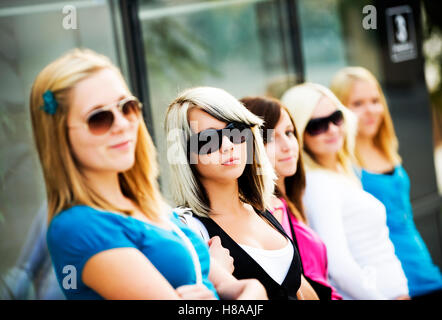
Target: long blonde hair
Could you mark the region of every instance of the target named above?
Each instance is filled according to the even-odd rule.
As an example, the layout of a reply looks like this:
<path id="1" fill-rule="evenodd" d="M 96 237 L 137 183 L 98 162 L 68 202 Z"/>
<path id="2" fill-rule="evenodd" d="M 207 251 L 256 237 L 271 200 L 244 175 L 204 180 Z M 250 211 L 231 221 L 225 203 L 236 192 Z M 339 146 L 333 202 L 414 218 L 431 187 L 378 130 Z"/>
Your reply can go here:
<path id="1" fill-rule="evenodd" d="M 188 111 L 193 108 L 199 108 L 219 120 L 227 123 L 232 122 L 241 122 L 251 126 L 253 137 L 253 162 L 247 164 L 243 173 L 238 179 L 238 184 L 241 201 L 247 203 L 260 210 L 271 208 L 271 198 L 274 190 L 276 175 L 266 153 L 263 141 L 259 128 L 263 123 L 261 119 L 248 110 L 234 97 L 222 89 L 209 87 L 196 87 L 181 92 L 175 100 L 169 105 L 166 115 L 166 126 L 168 150 L 173 158 L 169 160 L 172 181 L 170 185 L 174 200 L 178 206 L 189 208 L 196 214 L 206 218 L 210 212 L 210 205 L 208 197 L 197 175 L 193 166 L 189 163 L 189 159 L 186 151 L 187 147 L 187 142 L 192 133 L 188 120 Z"/>
<path id="2" fill-rule="evenodd" d="M 398 152 L 399 145 L 385 96 L 378 81 L 370 71 L 362 67 L 346 67 L 336 73 L 331 82 L 330 88 L 341 102 L 346 106 L 348 105 L 350 94 L 356 81 L 364 81 L 375 84 L 380 96 L 380 101 L 384 109 L 384 115 L 378 131 L 373 139 L 375 145 L 387 158 L 393 165 L 399 164 L 401 162 L 401 158 Z M 356 144 L 355 149 L 355 153 L 358 164 L 363 167 L 364 166 L 364 162 L 358 151 L 358 145 Z"/>
<path id="3" fill-rule="evenodd" d="M 46 187 L 49 222 L 59 212 L 79 204 L 86 205 L 99 209 L 116 212 L 125 211 L 116 207 L 93 190 L 86 181 L 79 167 L 71 149 L 68 136 L 67 117 L 70 105 L 70 93 L 76 84 L 103 69 L 111 69 L 120 77 L 128 92 L 130 92 L 120 72 L 107 57 L 86 49 L 74 49 L 46 66 L 37 76 L 32 87 L 30 98 L 30 108 L 34 138 L 42 168 Z M 135 150 L 135 162 L 132 168 L 125 172 L 117 173 L 123 194 L 134 202 L 147 217 L 153 220 L 158 220 L 163 202 L 157 183 L 158 170 L 156 160 L 156 151 L 152 140 L 142 119 L 140 119 L 137 142 Z M 43 95 L 48 89 L 52 92 L 58 105 L 55 114 L 50 114 L 41 109 L 44 103 Z"/>
<path id="4" fill-rule="evenodd" d="M 288 108 L 295 122 L 299 135 L 299 143 L 303 151 L 304 162 L 306 170 L 321 169 L 325 169 L 315 159 L 303 142 L 303 138 L 306 127 L 313 114 L 314 110 L 322 97 L 326 97 L 331 100 L 338 110 L 342 111 L 344 116 L 345 135 L 343 147 L 338 152 L 338 161 L 346 174 L 355 179 L 355 175 L 352 164 L 354 156 L 354 151 L 355 137 L 357 126 L 357 120 L 355 115 L 350 111 L 346 109 L 329 89 L 319 84 L 313 83 L 305 83 L 293 87 L 285 92 L 281 99 L 282 103 Z"/>

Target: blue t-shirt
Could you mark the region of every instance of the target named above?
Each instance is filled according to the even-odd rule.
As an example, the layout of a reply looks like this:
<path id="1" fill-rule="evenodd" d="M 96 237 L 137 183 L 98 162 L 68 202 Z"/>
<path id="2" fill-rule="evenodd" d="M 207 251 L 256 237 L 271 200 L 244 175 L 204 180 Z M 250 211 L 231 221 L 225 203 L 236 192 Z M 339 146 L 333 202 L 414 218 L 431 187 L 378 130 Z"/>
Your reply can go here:
<path id="1" fill-rule="evenodd" d="M 47 234 L 47 243 L 56 275 L 61 288 L 67 299 L 103 299 L 99 294 L 83 283 L 82 278 L 83 267 L 90 258 L 100 252 L 115 248 L 135 248 L 141 251 L 174 288 L 196 283 L 196 274 L 194 264 L 190 253 L 183 241 L 174 231 L 164 229 L 128 216 L 102 211 L 83 205 L 78 205 L 61 212 L 51 221 Z M 201 267 L 203 283 L 217 296 L 214 286 L 208 279 L 210 264 L 210 258 L 207 244 L 195 233 L 179 220 L 178 215 L 174 213 L 170 215 L 170 220 L 178 226 L 193 244 L 198 255 Z"/>
<path id="2" fill-rule="evenodd" d="M 414 223 L 412 209 L 409 196 L 410 192 L 410 183 L 409 178 L 404 168 L 400 165 L 397 165 L 392 174 L 380 174 L 369 172 L 365 170 L 361 170 L 361 179 L 364 190 L 372 194 L 385 205 L 387 212 L 387 222 L 390 238 L 395 248 L 395 252 L 402 265 L 403 269 L 408 281 L 409 292 L 411 297 L 417 296 L 429 293 L 433 291 L 442 289 L 442 276 L 438 267 L 433 264 L 431 256 L 425 244 Z"/>

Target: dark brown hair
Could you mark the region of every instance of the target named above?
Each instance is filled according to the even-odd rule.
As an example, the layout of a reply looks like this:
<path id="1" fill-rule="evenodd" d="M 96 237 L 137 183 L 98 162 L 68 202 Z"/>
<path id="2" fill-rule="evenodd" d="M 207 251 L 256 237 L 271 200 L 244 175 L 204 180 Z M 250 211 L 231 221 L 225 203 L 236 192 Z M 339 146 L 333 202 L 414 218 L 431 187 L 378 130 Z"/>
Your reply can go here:
<path id="1" fill-rule="evenodd" d="M 294 132 L 295 136 L 298 141 L 298 135 L 294 121 L 288 109 L 278 100 L 274 98 L 257 96 L 259 97 L 245 97 L 240 100 L 246 108 L 264 120 L 263 131 L 263 135 L 264 143 L 266 144 L 268 140 L 268 129 L 274 129 L 276 126 L 281 116 L 282 110 L 287 112 L 294 128 Z M 275 192 L 276 196 L 284 198 L 288 205 L 290 212 L 300 221 L 307 222 L 302 201 L 302 197 L 305 189 L 305 173 L 302 158 L 302 152 L 299 150 L 296 174 L 293 175 L 284 179 L 286 191 L 284 196 L 277 186 Z"/>

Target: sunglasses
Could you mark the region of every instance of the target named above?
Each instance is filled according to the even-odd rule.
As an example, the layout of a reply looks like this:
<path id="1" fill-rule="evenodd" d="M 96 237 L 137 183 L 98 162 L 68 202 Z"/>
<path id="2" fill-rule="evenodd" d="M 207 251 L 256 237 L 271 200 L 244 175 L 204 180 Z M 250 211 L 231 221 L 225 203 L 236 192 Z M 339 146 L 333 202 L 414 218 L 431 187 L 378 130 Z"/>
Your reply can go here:
<path id="1" fill-rule="evenodd" d="M 102 135 L 106 133 L 110 130 L 114 123 L 115 119 L 114 111 L 111 110 L 115 104 L 112 104 L 95 110 L 90 113 L 87 118 L 84 126 L 87 126 L 88 130 L 94 135 Z M 140 111 L 142 107 L 142 103 L 134 96 L 130 96 L 123 99 L 117 103 L 117 108 L 126 119 L 131 122 L 134 122 L 138 120 L 140 115 Z"/>
<path id="2" fill-rule="evenodd" d="M 337 126 L 338 126 L 342 125 L 343 121 L 344 120 L 342 111 L 338 110 L 334 112 L 330 115 L 330 116 L 312 119 L 309 121 L 307 125 L 305 130 L 309 135 L 313 136 L 318 135 L 324 133 L 328 131 L 330 122 L 331 122 Z"/>
<path id="3" fill-rule="evenodd" d="M 221 148 L 224 136 L 228 137 L 231 142 L 235 144 L 241 144 L 245 142 L 249 139 L 252 134 L 251 130 L 247 130 L 251 127 L 243 123 L 233 122 L 228 124 L 225 128 L 217 130 L 215 129 L 210 129 L 204 130 L 198 133 L 191 136 L 188 141 L 188 150 L 193 153 L 198 153 L 196 154 L 203 155 L 210 154 L 217 151 Z"/>

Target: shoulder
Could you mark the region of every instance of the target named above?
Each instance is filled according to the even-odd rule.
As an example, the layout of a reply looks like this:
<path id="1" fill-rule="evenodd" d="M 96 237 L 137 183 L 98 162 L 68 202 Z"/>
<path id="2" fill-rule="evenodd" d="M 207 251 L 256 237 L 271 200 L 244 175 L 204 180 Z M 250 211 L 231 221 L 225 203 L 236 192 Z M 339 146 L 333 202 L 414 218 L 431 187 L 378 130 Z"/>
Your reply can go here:
<path id="1" fill-rule="evenodd" d="M 51 223 L 59 223 L 65 221 L 71 221 L 76 219 L 80 219 L 84 218 L 85 215 L 88 215 L 94 212 L 95 212 L 99 211 L 87 205 L 75 205 L 58 213 L 53 219 Z"/>
<path id="2" fill-rule="evenodd" d="M 210 237 L 208 233 L 207 229 L 198 217 L 196 217 L 190 209 L 186 208 L 174 208 L 173 211 L 173 217 L 178 220 L 188 228 L 192 230 L 193 232 L 197 234 L 205 241 L 209 241 Z"/>
<path id="3" fill-rule="evenodd" d="M 285 206 L 285 202 L 283 198 L 279 198 L 273 195 L 271 198 L 271 199 L 270 203 L 272 207 L 270 208 L 272 212 L 276 210 L 283 210 L 283 209 Z"/>
<path id="4" fill-rule="evenodd" d="M 79 205 L 60 212 L 57 216 L 52 219 L 47 232 L 47 241 L 49 249 L 53 252 L 57 250 L 73 250 L 78 251 L 82 248 L 88 248 L 103 247 L 110 243 L 123 242 L 127 242 L 128 238 L 136 238 L 138 233 L 135 231 L 136 226 L 132 220 L 126 217 L 113 213 L 98 210 L 88 206 Z"/>
<path id="5" fill-rule="evenodd" d="M 306 178 L 308 182 L 312 182 L 314 183 L 326 181 L 331 181 L 336 180 L 336 175 L 333 173 L 326 170 L 320 169 L 316 169 L 318 170 L 311 170 L 306 172 Z"/>
<path id="6" fill-rule="evenodd" d="M 332 172 L 329 172 L 325 170 L 315 170 L 306 173 L 306 193 L 325 192 L 329 193 L 337 192 L 337 189 L 341 187 L 342 183 L 342 179 L 339 175 Z"/>
<path id="7" fill-rule="evenodd" d="M 67 235 L 73 232 L 82 231 L 96 230 L 101 226 L 112 225 L 125 218 L 112 213 L 106 213 L 105 211 L 101 211 L 85 205 L 76 205 L 59 213 L 51 220 L 48 230 L 48 234 L 59 233 Z"/>
<path id="8" fill-rule="evenodd" d="M 80 205 L 78 206 L 74 206 L 68 209 L 62 211 L 57 214 L 51 221 L 48 228 L 48 236 L 58 234 L 65 234 L 71 230 L 78 228 L 79 224 L 81 226 L 86 225 L 87 227 L 90 218 L 94 218 L 93 214 L 97 211 L 91 207 L 87 206 Z"/>

